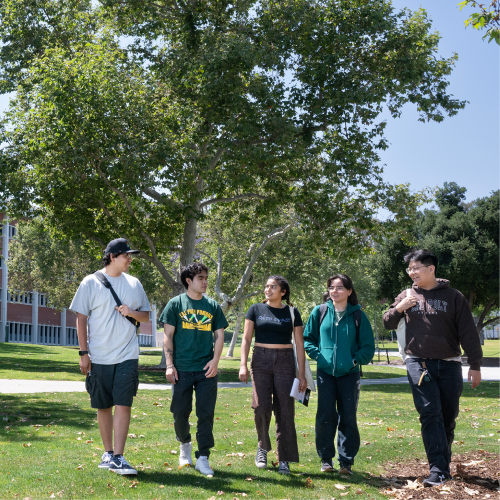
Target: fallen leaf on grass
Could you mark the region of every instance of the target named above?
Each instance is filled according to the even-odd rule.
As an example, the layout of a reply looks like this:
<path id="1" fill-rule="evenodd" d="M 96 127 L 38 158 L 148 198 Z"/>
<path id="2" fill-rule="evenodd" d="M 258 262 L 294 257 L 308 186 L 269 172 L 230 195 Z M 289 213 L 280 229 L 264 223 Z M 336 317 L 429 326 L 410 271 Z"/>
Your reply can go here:
<path id="1" fill-rule="evenodd" d="M 224 455 L 227 457 L 231 457 L 235 456 L 240 457 L 245 457 L 245 454 L 240 452 L 236 453 L 232 453 Z"/>
<path id="2" fill-rule="evenodd" d="M 395 428 L 387 427 L 387 431 L 391 432 L 397 430 Z"/>
<path id="3" fill-rule="evenodd" d="M 237 441 L 237 445 L 243 445 L 244 443 L 240 441 Z"/>
<path id="4" fill-rule="evenodd" d="M 178 470 L 180 470 L 186 467 L 191 467 L 191 465 L 189 464 L 183 464 L 185 465 L 180 465 L 178 466 Z"/>
<path id="5" fill-rule="evenodd" d="M 313 482 L 311 478 L 309 477 L 308 477 L 305 484 L 307 488 L 313 488 Z"/>
<path id="6" fill-rule="evenodd" d="M 226 466 L 232 466 L 232 463 L 228 462 L 230 463 L 226 463 Z"/>
<path id="7" fill-rule="evenodd" d="M 462 465 L 467 466 L 474 466 L 486 462 L 483 460 L 475 460 L 477 461 L 472 461 L 468 463 L 465 463 Z"/>
<path id="8" fill-rule="evenodd" d="M 247 475 L 245 481 L 254 481 L 252 480 L 256 479 L 256 477 L 249 475 Z"/>
<path id="9" fill-rule="evenodd" d="M 93 440 L 91 439 L 89 440 L 87 440 L 86 443 L 88 444 L 93 443 Z"/>
<path id="10" fill-rule="evenodd" d="M 139 481 L 135 480 L 133 480 L 129 486 L 129 488 L 136 488 L 139 483 Z"/>
<path id="11" fill-rule="evenodd" d="M 338 484 L 333 485 L 338 489 L 341 490 L 345 490 L 346 488 L 346 486 L 344 485 Z"/>
<path id="12" fill-rule="evenodd" d="M 206 500 L 216 500 L 216 497 L 214 496 L 210 497 Z"/>
<path id="13" fill-rule="evenodd" d="M 31 447 L 31 443 L 29 442 L 27 443 L 23 443 L 23 447 Z"/>
<path id="14" fill-rule="evenodd" d="M 154 401 L 153 405 L 161 407 L 163 406 L 161 403 L 155 402 Z"/>
<path id="15" fill-rule="evenodd" d="M 359 489 L 357 491 L 356 489 L 356 494 L 363 494 L 363 490 Z"/>
<path id="16" fill-rule="evenodd" d="M 224 491 L 219 491 L 218 490 L 217 495 L 224 495 Z"/>
<path id="17" fill-rule="evenodd" d="M 422 486 L 424 485 L 420 484 L 418 480 L 412 481 L 408 479 L 407 482 L 407 484 L 402 487 L 405 489 L 420 489 L 424 487 Z"/>
<path id="18" fill-rule="evenodd" d="M 471 496 L 478 495 L 479 493 L 479 491 L 475 490 L 465 487 L 464 486 L 464 490 L 467 494 Z"/>
<path id="19" fill-rule="evenodd" d="M 54 493 L 53 493 L 48 497 L 51 498 L 56 498 Z"/>
<path id="20" fill-rule="evenodd" d="M 165 486 L 164 485 L 160 485 L 159 488 L 164 488 Z"/>
<path id="21" fill-rule="evenodd" d="M 177 450 L 170 450 L 169 453 L 172 454 L 177 454 L 178 453 Z"/>
<path id="22" fill-rule="evenodd" d="M 348 495 L 348 492 L 346 492 L 342 493 L 339 495 L 344 496 Z"/>
<path id="23" fill-rule="evenodd" d="M 278 466 L 279 464 L 279 462 L 277 462 L 271 461 L 271 463 L 274 468 Z"/>
<path id="24" fill-rule="evenodd" d="M 127 437 L 132 438 L 137 438 L 137 435 L 135 434 L 131 434 L 133 433 L 127 435 L 129 436 Z"/>

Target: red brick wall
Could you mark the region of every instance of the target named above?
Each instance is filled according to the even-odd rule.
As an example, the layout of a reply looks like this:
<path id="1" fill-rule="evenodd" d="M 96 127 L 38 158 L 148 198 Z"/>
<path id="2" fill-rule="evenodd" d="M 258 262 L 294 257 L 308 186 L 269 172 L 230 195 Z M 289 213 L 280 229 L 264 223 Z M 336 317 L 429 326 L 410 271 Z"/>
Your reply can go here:
<path id="1" fill-rule="evenodd" d="M 32 309 L 31 305 L 24 304 L 8 303 L 7 306 L 7 321 L 11 322 L 32 323 Z"/>
<path id="2" fill-rule="evenodd" d="M 60 325 L 60 315 L 61 317 L 60 311 L 46 307 L 40 307 L 39 305 L 38 312 L 38 325 Z"/>
<path id="3" fill-rule="evenodd" d="M 66 317 L 66 325 L 67 327 L 76 328 L 76 322 L 77 314 L 69 310 L 67 310 Z"/>

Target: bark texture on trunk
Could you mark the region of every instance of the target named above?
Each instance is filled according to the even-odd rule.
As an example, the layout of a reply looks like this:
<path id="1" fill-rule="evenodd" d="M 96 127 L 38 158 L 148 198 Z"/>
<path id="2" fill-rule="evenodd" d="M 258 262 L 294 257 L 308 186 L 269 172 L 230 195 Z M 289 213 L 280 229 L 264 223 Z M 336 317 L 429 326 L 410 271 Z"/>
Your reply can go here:
<path id="1" fill-rule="evenodd" d="M 244 313 L 243 302 L 241 302 L 238 306 L 237 318 L 235 327 L 229 348 L 226 357 L 233 357 L 234 353 L 234 348 L 238 338 Z"/>

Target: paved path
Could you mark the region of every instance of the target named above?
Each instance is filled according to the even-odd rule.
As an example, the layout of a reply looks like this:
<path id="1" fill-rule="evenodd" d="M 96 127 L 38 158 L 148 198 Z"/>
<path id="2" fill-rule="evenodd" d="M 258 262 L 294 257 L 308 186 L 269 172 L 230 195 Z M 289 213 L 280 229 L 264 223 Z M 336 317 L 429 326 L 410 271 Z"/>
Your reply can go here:
<path id="1" fill-rule="evenodd" d="M 85 383 L 82 381 L 61 381 L 39 380 L 3 379 L 0 382 L 0 393 L 9 393 L 13 394 L 18 393 L 71 392 L 85 392 Z M 361 379 L 361 385 L 371 385 L 408 383 L 406 376 L 401 377 L 378 379 Z M 487 367 L 482 369 L 482 379 L 492 381 L 500 381 L 500 368 Z M 140 383 L 139 390 L 171 390 L 171 384 L 150 384 Z M 219 389 L 232 388 L 251 387 L 251 383 L 245 384 L 241 382 L 222 382 L 218 384 Z M 462 366 L 464 381 L 467 381 L 468 366 Z M 404 367 L 400 367 L 403 373 Z"/>

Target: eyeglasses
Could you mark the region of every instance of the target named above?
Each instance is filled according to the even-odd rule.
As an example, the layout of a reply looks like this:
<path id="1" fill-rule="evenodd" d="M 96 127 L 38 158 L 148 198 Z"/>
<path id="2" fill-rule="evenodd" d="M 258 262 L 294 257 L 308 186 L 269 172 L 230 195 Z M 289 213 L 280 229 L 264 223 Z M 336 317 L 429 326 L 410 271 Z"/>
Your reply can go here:
<path id="1" fill-rule="evenodd" d="M 271 290 L 275 290 L 279 287 L 276 285 L 265 285 L 264 288 L 264 290 L 271 289 Z"/>
<path id="2" fill-rule="evenodd" d="M 336 291 L 341 291 L 345 290 L 345 287 L 341 286 L 330 286 L 332 287 L 328 287 L 329 292 L 330 291 L 333 291 L 338 290 Z"/>
<path id="3" fill-rule="evenodd" d="M 415 272 L 419 270 L 420 269 L 425 268 L 430 266 L 418 266 L 420 267 L 416 267 L 408 268 L 406 270 L 407 274 L 410 274 L 411 272 Z"/>

